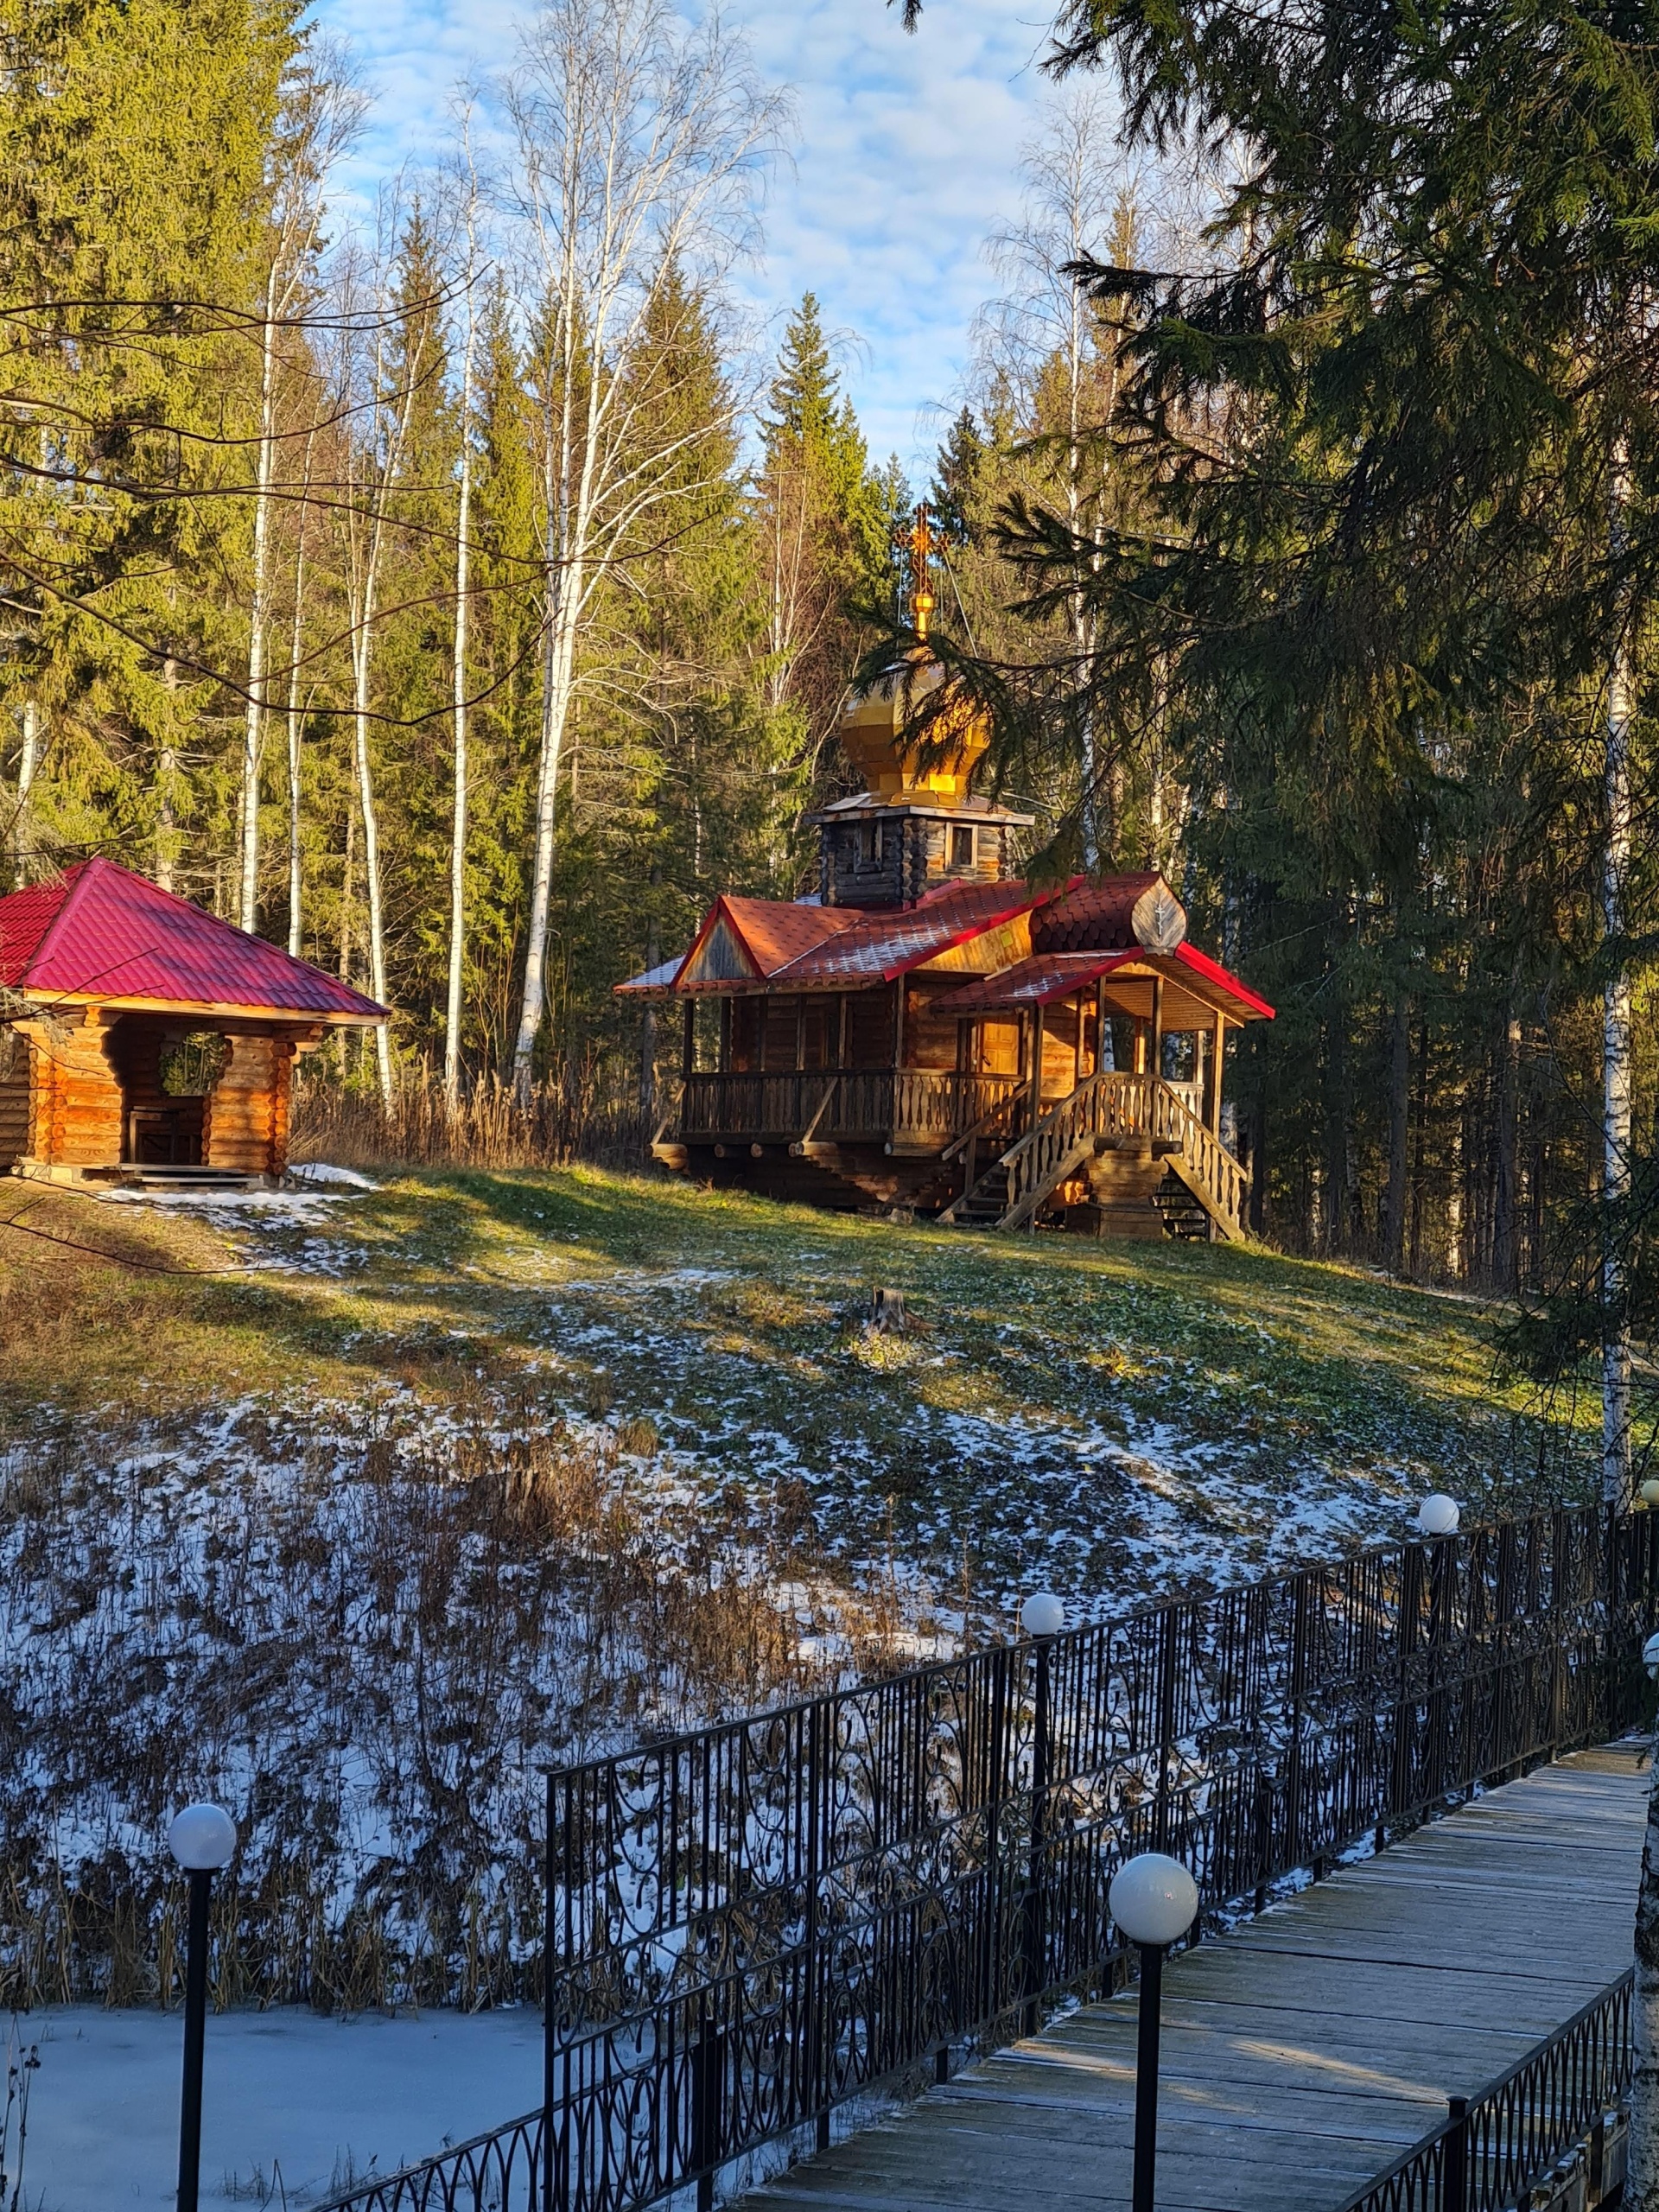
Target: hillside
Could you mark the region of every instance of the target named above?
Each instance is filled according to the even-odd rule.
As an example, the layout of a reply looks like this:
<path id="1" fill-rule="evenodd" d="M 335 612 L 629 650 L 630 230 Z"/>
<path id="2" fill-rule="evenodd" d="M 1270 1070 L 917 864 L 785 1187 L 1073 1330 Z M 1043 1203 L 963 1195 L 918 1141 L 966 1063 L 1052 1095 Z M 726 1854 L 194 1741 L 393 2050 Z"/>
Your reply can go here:
<path id="1" fill-rule="evenodd" d="M 1308 1558 L 1395 1532 L 1427 1487 L 1448 1487 L 1478 1510 L 1536 1457 L 1522 1414 L 1493 1391 L 1484 1317 L 1473 1305 L 1240 1249 L 979 1237 L 801 1212 L 653 1181 L 578 1172 L 391 1176 L 218 1207 L 134 1205 L 16 1189 L 0 1249 L 7 1454 L 0 1511 L 5 1859 L 17 1883 L 0 1983 L 143 1999 L 167 1976 L 171 1885 L 158 1845 L 166 1812 L 188 1792 L 222 1794 L 247 1826 L 229 1993 L 356 2005 L 390 1994 L 475 2002 L 518 1991 L 536 1950 L 537 1763 L 719 1711 L 1007 1629 L 1020 1594 L 1048 1584 L 1085 1614 Z M 875 1338 L 860 1322 L 874 1284 L 904 1292 L 912 1327 Z"/>

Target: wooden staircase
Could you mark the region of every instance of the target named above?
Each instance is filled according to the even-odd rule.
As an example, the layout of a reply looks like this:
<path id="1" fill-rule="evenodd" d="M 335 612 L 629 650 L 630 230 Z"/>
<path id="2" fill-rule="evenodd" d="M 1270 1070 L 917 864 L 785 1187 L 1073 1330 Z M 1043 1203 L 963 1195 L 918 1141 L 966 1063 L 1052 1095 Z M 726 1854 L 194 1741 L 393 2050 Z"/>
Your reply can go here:
<path id="1" fill-rule="evenodd" d="M 1243 1237 L 1249 1177 L 1174 1087 L 1153 1077 L 1107 1071 L 1090 1077 L 1052 1108 L 938 1217 L 947 1225 L 1033 1228 L 1042 1208 L 1063 1185 L 1081 1177 L 1090 1181 L 1097 1230 L 1108 1235 L 1203 1235 L 1230 1241 Z"/>

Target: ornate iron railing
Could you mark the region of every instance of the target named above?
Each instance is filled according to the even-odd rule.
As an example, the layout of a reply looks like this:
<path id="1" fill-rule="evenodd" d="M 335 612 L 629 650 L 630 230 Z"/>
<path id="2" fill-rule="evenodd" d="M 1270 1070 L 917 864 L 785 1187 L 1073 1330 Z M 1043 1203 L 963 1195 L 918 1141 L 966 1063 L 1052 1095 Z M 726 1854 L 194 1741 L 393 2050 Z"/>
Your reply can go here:
<path id="1" fill-rule="evenodd" d="M 1571 1508 L 1433 1543 L 1411 1543 L 1033 1643 L 1001 1648 L 554 1772 L 549 1777 L 545 2195 L 474 2195 L 449 2152 L 438 2192 L 347 2200 L 353 2212 L 442 2205 L 444 2212 L 632 2212 L 693 2183 L 708 2205 L 718 2168 L 804 2127 L 824 2144 L 836 2106 L 1033 2022 L 1046 1999 L 1110 1985 L 1125 1953 L 1106 1907 L 1112 1872 L 1135 1851 L 1165 1847 L 1189 1864 L 1208 1909 L 1264 1897 L 1268 1885 L 1372 1834 L 1380 1844 L 1470 1788 L 1617 1732 L 1638 1710 L 1641 1643 L 1659 1592 L 1659 1516 L 1620 1516 Z"/>
<path id="2" fill-rule="evenodd" d="M 1450 2099 L 1448 2118 L 1383 2174 L 1347 2201 L 1341 2212 L 1508 2212 L 1559 2159 L 1590 2138 L 1630 2087 L 1634 2069 L 1631 2013 L 1633 1973 L 1630 1971 L 1476 2097 Z"/>
<path id="3" fill-rule="evenodd" d="M 385 2176 L 366 2176 L 318 2212 L 544 2212 L 545 2161 L 543 2139 L 543 2114 L 539 2111 L 446 2150 L 436 2158 L 404 2167 Z"/>

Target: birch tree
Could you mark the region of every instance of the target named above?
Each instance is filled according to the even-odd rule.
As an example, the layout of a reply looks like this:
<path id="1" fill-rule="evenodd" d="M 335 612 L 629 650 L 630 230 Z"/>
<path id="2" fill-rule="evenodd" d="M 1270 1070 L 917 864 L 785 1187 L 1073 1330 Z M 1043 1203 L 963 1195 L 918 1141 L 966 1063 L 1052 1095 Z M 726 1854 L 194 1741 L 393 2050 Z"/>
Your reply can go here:
<path id="1" fill-rule="evenodd" d="M 466 869 L 468 800 L 467 715 L 467 655 L 472 518 L 474 369 L 477 322 L 479 184 L 472 154 L 470 116 L 463 118 L 462 150 L 466 170 L 461 226 L 465 246 L 461 280 L 464 306 L 460 400 L 460 454 L 455 551 L 453 643 L 453 777 L 449 916 L 444 1046 L 444 1091 L 450 1113 L 459 1106 L 467 902 Z"/>
<path id="2" fill-rule="evenodd" d="M 356 415 L 357 430 L 348 442 L 350 479 L 345 513 L 352 695 L 353 756 L 359 817 L 361 821 L 372 995 L 383 1005 L 389 1003 L 380 835 L 372 749 L 373 645 L 383 563 L 395 521 L 394 508 L 414 402 L 428 368 L 440 302 L 424 296 L 404 302 L 401 315 L 394 296 L 391 242 L 397 227 L 396 195 L 383 206 L 379 250 L 365 282 L 359 271 L 345 324 L 343 409 Z M 375 1028 L 377 1076 L 381 1096 L 389 1103 L 392 1088 L 388 1027 L 384 1021 Z"/>
<path id="3" fill-rule="evenodd" d="M 1630 1503 L 1631 1348 L 1620 1244 L 1631 1185 L 1631 986 L 1628 962 L 1621 949 L 1604 982 L 1602 1015 L 1602 1167 L 1604 1217 L 1601 1292 L 1605 1314 L 1602 1351 L 1602 1481 L 1605 1497 L 1621 1508 Z M 1625 892 L 1630 858 L 1632 810 L 1630 739 L 1635 705 L 1635 680 L 1630 638 L 1622 632 L 1616 643 L 1608 677 L 1605 729 L 1604 800 L 1605 811 L 1600 890 L 1604 939 L 1610 947 L 1620 947 L 1626 931 Z M 1616 546 L 1623 532 L 1623 506 L 1628 494 L 1623 456 L 1615 458 L 1611 534 Z"/>
<path id="4" fill-rule="evenodd" d="M 288 836 L 288 950 L 292 957 L 301 957 L 302 936 L 302 747 L 303 716 L 301 696 L 305 602 L 308 513 L 312 478 L 313 433 L 306 440 L 296 537 L 294 583 L 291 611 L 287 708 Z"/>
<path id="5" fill-rule="evenodd" d="M 596 599 L 649 536 L 672 533 L 676 504 L 702 488 L 677 463 L 709 426 L 665 428 L 658 395 L 629 371 L 667 284 L 688 279 L 705 292 L 754 240 L 763 173 L 785 128 L 785 101 L 759 81 L 744 43 L 715 16 L 689 28 L 660 0 L 549 0 L 524 35 L 519 66 L 501 89 L 517 148 L 510 205 L 540 318 L 543 597 L 541 644 L 542 703 L 524 982 L 512 1065 L 515 1092 L 527 1099 L 547 1001 L 547 957 L 560 766 L 580 677 L 580 656 Z"/>

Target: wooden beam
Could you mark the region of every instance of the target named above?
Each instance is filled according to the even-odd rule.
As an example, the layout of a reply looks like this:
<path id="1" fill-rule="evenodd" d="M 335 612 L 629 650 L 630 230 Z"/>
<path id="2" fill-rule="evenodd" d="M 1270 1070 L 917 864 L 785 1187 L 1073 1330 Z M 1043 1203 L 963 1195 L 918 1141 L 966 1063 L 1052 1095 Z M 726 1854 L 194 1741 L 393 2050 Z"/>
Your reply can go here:
<path id="1" fill-rule="evenodd" d="M 1032 1007 L 1030 1025 L 1029 1119 L 1028 1127 L 1034 1128 L 1041 1112 L 1041 1090 L 1043 1049 L 1045 1032 L 1043 1007 L 1039 1003 Z"/>
<path id="2" fill-rule="evenodd" d="M 906 978 L 901 976 L 896 981 L 896 1014 L 894 1043 L 894 1069 L 903 1068 L 906 1039 Z"/>
<path id="3" fill-rule="evenodd" d="M 682 1062 L 683 1080 L 689 1080 L 695 1071 L 696 1046 L 696 1002 L 694 997 L 688 995 L 684 1002 Z"/>
<path id="4" fill-rule="evenodd" d="M 1217 1011 L 1211 1042 L 1211 1063 L 1209 1105 L 1211 1134 L 1219 1141 L 1221 1123 L 1223 1071 L 1224 1064 L 1225 1015 Z"/>
<path id="5" fill-rule="evenodd" d="M 1163 1069 L 1163 1001 L 1164 983 L 1161 975 L 1154 975 L 1152 984 L 1152 1004 L 1149 1043 L 1149 1071 L 1155 1080 L 1161 1080 Z"/>

